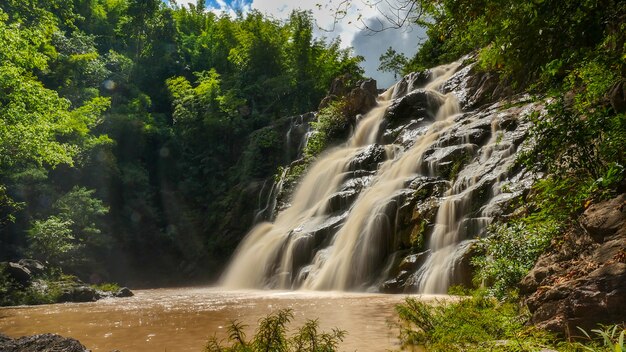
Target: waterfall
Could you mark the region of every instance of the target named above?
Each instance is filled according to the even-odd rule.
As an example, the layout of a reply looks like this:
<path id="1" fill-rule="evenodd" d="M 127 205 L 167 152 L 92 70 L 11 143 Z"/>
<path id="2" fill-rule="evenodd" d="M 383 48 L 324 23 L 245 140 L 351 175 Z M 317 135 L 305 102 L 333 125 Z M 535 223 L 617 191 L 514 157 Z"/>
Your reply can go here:
<path id="1" fill-rule="evenodd" d="M 304 227 L 311 228 L 322 223 L 326 218 L 324 213 L 327 206 L 328 197 L 335 192 L 349 170 L 350 162 L 360 149 L 376 142 L 380 126 L 386 109 L 390 102 L 388 91 L 379 97 L 379 104 L 362 119 L 350 141 L 345 146 L 329 151 L 313 164 L 294 193 L 291 206 L 278 214 L 273 223 L 262 223 L 254 227 L 242 242 L 236 251 L 232 262 L 223 275 L 224 286 L 243 288 L 260 287 L 273 287 L 290 288 L 293 261 L 307 256 L 309 238 L 296 236 Z M 277 266 L 281 269 L 277 276 L 272 272 Z M 286 252 L 280 259 L 279 255 L 281 249 Z"/>
<path id="2" fill-rule="evenodd" d="M 418 292 L 423 293 L 445 293 L 450 286 L 461 279 L 455 271 L 471 243 L 475 241 L 472 237 L 483 232 L 492 221 L 494 215 L 489 210 L 489 206 L 501 191 L 502 181 L 506 180 L 510 168 L 514 161 L 515 146 L 500 142 L 504 134 L 499 129 L 498 120 L 494 119 L 491 125 L 491 137 L 488 141 L 478 152 L 478 157 L 459 174 L 456 180 L 445 196 L 437 212 L 434 230 L 428 242 L 429 257 L 416 273 Z M 491 200 L 487 205 L 478 210 L 473 208 L 480 191 L 486 189 L 488 194 L 482 196 Z M 476 177 L 475 168 L 487 168 L 491 175 L 483 178 Z M 485 165 L 494 153 L 499 153 L 497 159 L 499 163 L 491 167 Z M 485 187 L 490 183 L 494 184 L 490 187 Z"/>
<path id="3" fill-rule="evenodd" d="M 343 145 L 325 152 L 310 166 L 292 195 L 291 205 L 277 214 L 274 221 L 257 224 L 242 241 L 222 277 L 222 285 L 234 288 L 266 288 L 332 290 L 378 290 L 388 278 L 396 276 L 406 281 L 403 287 L 425 293 L 445 293 L 449 286 L 463 281 L 468 275 L 458 270 L 474 239 L 482 234 L 506 200 L 514 195 L 501 190 L 504 183 L 508 182 L 515 152 L 525 133 L 512 128 L 501 130 L 497 106 L 483 113 L 461 113 L 459 96 L 467 102 L 467 93 L 458 82 L 456 91 L 446 86 L 461 74 L 460 82 L 466 79 L 468 68 L 460 69 L 461 63 L 457 62 L 435 68 L 428 72 L 409 75 L 378 97 L 378 105 L 359 120 L 352 136 Z M 400 260 L 407 254 L 407 246 L 399 234 L 403 225 L 399 223 L 399 214 L 415 206 L 416 193 L 428 182 L 445 187 L 441 192 L 433 222 L 424 234 L 425 247 L 419 254 L 406 256 L 403 270 L 398 269 Z M 391 108 L 398 114 L 399 108 L 406 100 L 414 113 L 403 111 L 411 120 L 397 130 L 387 129 Z M 450 155 L 462 155 L 462 162 L 452 176 Z M 383 141 L 394 142 L 382 146 Z"/>

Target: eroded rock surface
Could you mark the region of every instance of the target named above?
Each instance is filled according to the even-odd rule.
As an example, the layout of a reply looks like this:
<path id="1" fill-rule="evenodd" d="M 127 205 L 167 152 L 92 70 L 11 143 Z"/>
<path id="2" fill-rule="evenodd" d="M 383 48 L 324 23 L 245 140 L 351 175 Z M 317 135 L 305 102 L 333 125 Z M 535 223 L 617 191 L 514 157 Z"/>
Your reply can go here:
<path id="1" fill-rule="evenodd" d="M 539 327 L 567 335 L 578 335 L 578 326 L 586 329 L 597 328 L 597 324 L 621 322 L 626 321 L 626 193 L 615 198 L 592 205 L 584 212 L 579 221 L 582 226 L 569 229 L 562 241 L 549 252 L 541 256 L 535 266 L 521 283 L 521 292 L 527 296 L 526 303 L 532 314 L 531 322 Z"/>

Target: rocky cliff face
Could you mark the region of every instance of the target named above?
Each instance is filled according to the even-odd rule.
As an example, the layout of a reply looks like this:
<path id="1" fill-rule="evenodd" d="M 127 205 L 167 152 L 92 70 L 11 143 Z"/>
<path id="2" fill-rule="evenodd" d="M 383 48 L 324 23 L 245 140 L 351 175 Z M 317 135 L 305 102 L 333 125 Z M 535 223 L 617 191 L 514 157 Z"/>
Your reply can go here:
<path id="1" fill-rule="evenodd" d="M 512 202 L 529 189 L 534 175 L 514 165 L 515 156 L 525 139 L 531 113 L 541 112 L 543 105 L 520 95 L 495 102 L 508 93 L 495 77 L 475 72 L 471 60 L 409 75 L 380 97 L 377 106 L 367 114 L 355 119 L 355 131 L 345 145 L 327 152 L 309 170 L 295 191 L 281 203 L 274 201 L 273 222 L 259 225 L 246 237 L 226 275 L 226 283 L 235 286 L 255 287 L 372 290 L 388 292 L 416 292 L 445 293 L 449 285 L 466 283 L 470 280 L 469 259 L 473 242 L 484 233 L 489 223 L 512 212 Z M 373 90 L 367 83 L 353 100 Z"/>
<path id="2" fill-rule="evenodd" d="M 530 189 L 536 175 L 517 165 L 514 160 L 526 144 L 531 114 L 544 114 L 545 103 L 522 95 L 513 95 L 507 85 L 492 74 L 475 70 L 470 59 L 453 65 L 410 74 L 378 98 L 377 105 L 372 102 L 375 87 L 369 81 L 351 91 L 338 82 L 323 105 L 340 95 L 350 97 L 352 136 L 345 144 L 322 155 L 300 180 L 288 180 L 288 168 L 301 167 L 300 161 L 293 161 L 280 178 L 266 182 L 260 194 L 257 220 L 270 220 L 255 227 L 241 245 L 225 277 L 225 284 L 236 287 L 331 289 L 407 292 L 445 293 L 450 284 L 471 284 L 472 270 L 470 263 L 476 239 L 486 235 L 487 225 L 498 220 L 505 220 L 517 211 L 516 204 Z M 593 328 L 598 323 L 624 320 L 626 269 L 625 194 L 615 199 L 590 206 L 581 219 L 582 228 L 572 228 L 550 252 L 543 255 L 521 285 L 534 324 L 554 331 L 571 333 L 575 326 Z M 312 190 L 302 191 L 302 183 L 308 183 Z M 359 110 L 359 102 L 367 107 Z"/>
<path id="3" fill-rule="evenodd" d="M 560 242 L 555 242 L 549 252 L 542 255 L 532 270 L 521 283 L 521 292 L 526 295 L 526 302 L 532 314 L 531 322 L 543 328 L 571 336 L 581 335 L 576 326 L 586 329 L 597 328 L 597 324 L 621 322 L 626 318 L 626 194 L 622 194 L 612 199 L 595 204 L 587 208 L 579 220 L 580 225 L 569 229 Z"/>

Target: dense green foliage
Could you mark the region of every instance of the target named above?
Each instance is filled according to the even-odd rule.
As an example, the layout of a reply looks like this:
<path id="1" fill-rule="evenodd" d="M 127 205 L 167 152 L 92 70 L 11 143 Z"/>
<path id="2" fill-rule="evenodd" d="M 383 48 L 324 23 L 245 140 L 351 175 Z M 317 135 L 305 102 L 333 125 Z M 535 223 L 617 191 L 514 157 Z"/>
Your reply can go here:
<path id="1" fill-rule="evenodd" d="M 624 327 L 616 325 L 605 329 L 593 329 L 591 334 L 581 330 L 577 342 L 565 341 L 545 331 L 526 325 L 528 315 L 519 310 L 519 304 L 508 302 L 500 302 L 478 290 L 470 297 L 464 297 L 456 301 L 430 303 L 411 298 L 396 307 L 400 320 L 401 341 L 405 345 L 422 345 L 429 351 L 537 351 L 542 350 L 575 351 L 626 351 L 623 338 Z"/>
<path id="2" fill-rule="evenodd" d="M 252 133 L 283 116 L 314 110 L 334 77 L 347 73 L 357 77 L 361 76 L 360 59 L 341 47 L 339 42 L 313 38 L 313 22 L 309 12 L 294 12 L 287 21 L 280 22 L 253 11 L 233 18 L 208 11 L 201 3 L 187 7 L 171 6 L 159 0 L 92 0 L 10 1 L 0 3 L 0 261 L 32 256 L 61 267 L 84 278 L 128 280 L 141 276 L 147 282 L 174 270 L 183 276 L 202 272 L 206 277 L 215 274 L 243 233 L 228 229 L 231 222 L 247 227 L 246 220 L 227 215 L 242 189 L 252 179 L 270 176 L 277 165 L 277 160 L 256 160 L 276 145 L 271 135 Z M 250 142 L 261 149 L 251 157 L 241 159 L 245 149 Z"/>
<path id="3" fill-rule="evenodd" d="M 470 350 L 509 351 L 537 350 L 548 347 L 560 350 L 623 351 L 624 344 L 618 327 L 581 334 L 591 341 L 585 344 L 558 342 L 551 336 L 524 326 L 528 317 L 509 301 L 517 301 L 517 285 L 544 252 L 572 227 L 576 226 L 580 213 L 594 201 L 606 199 L 626 190 L 624 166 L 626 162 L 626 108 L 622 91 L 626 76 L 626 2 L 610 0 L 564 1 L 549 0 L 516 1 L 417 0 L 409 1 L 425 14 L 418 22 L 426 27 L 428 36 L 419 51 L 402 69 L 406 72 L 449 62 L 468 54 L 476 54 L 476 69 L 493 72 L 515 92 L 531 92 L 536 100 L 545 102 L 545 112 L 534 114 L 529 140 L 515 167 L 535 171 L 540 176 L 529 193 L 519 200 L 513 217 L 492 226 L 474 249 L 475 284 L 487 287 L 484 294 L 454 302 L 431 305 L 411 300 L 397 308 L 404 323 L 402 338 L 406 344 L 421 344 L 434 351 Z M 390 49 L 381 59 L 381 68 L 392 70 L 404 59 Z"/>
<path id="4" fill-rule="evenodd" d="M 607 198 L 624 190 L 626 154 L 623 148 L 626 141 L 626 116 L 619 92 L 626 79 L 626 4 L 621 1 L 606 0 L 572 1 L 514 1 L 416 0 L 411 2 L 425 14 L 417 21 L 427 28 L 427 38 L 418 52 L 404 67 L 405 72 L 456 60 L 463 55 L 476 53 L 477 69 L 494 72 L 516 92 L 532 92 L 538 100 L 547 100 L 545 113 L 534 115 L 529 142 L 516 167 L 524 167 L 545 176 L 534 185 L 532 192 L 520 201 L 516 217 L 503 224 L 497 224 L 489 230 L 489 236 L 478 243 L 479 256 L 473 261 L 477 269 L 476 283 L 488 285 L 493 293 L 500 297 L 513 292 L 517 284 L 556 237 L 575 224 L 578 216 L 590 202 Z M 381 67 L 391 70 L 405 59 L 390 50 L 381 59 Z"/>
<path id="5" fill-rule="evenodd" d="M 345 100 L 338 100 L 330 103 L 327 107 L 320 110 L 317 115 L 317 121 L 310 123 L 314 129 L 314 132 L 308 141 L 304 151 L 305 158 L 312 158 L 318 155 L 327 148 L 332 145 L 337 143 L 337 141 L 342 141 L 341 137 L 345 137 L 348 125 L 348 117 L 344 110 Z"/>
<path id="6" fill-rule="evenodd" d="M 512 78 L 519 88 L 533 83 L 542 76 L 550 75 L 559 80 L 564 78 L 568 72 L 595 55 L 594 51 L 603 50 L 602 56 L 608 60 L 622 61 L 624 38 L 624 16 L 626 9 L 623 2 L 611 0 L 565 1 L 550 0 L 532 1 L 495 1 L 489 0 L 477 1 L 455 0 L 434 1 L 428 0 L 414 0 L 426 13 L 419 22 L 427 27 L 428 38 L 410 64 L 413 67 L 427 68 L 437 64 L 453 61 L 466 54 L 479 50 L 481 63 L 485 68 L 494 69 Z"/>
<path id="7" fill-rule="evenodd" d="M 244 331 L 246 326 L 238 322 L 232 322 L 228 328 L 229 337 L 228 338 L 229 346 L 224 346 L 215 336 L 209 340 L 205 348 L 205 352 L 233 352 L 237 351 L 244 352 L 270 351 L 285 352 L 289 351 L 308 352 L 330 352 L 337 351 L 339 343 L 344 339 L 346 332 L 335 328 L 330 332 L 320 332 L 318 320 L 309 320 L 290 337 L 287 334 L 287 326 L 293 318 L 293 312 L 289 309 L 283 309 L 262 318 L 254 336 L 251 340 L 247 340 Z"/>
<path id="8" fill-rule="evenodd" d="M 76 276 L 63 274 L 59 268 L 47 268 L 42 272 L 33 275 L 33 282 L 25 285 L 14 280 L 5 272 L 4 263 L 0 265 L 0 306 L 50 304 L 60 302 L 63 295 L 69 288 L 79 285 Z"/>

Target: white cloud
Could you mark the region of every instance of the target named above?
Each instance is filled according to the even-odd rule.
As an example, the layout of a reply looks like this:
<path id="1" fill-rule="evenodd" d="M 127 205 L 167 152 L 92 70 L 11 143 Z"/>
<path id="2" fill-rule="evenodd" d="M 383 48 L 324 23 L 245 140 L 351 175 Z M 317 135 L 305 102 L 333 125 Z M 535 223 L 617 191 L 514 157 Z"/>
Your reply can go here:
<path id="1" fill-rule="evenodd" d="M 351 3 L 349 8 L 339 8 L 345 2 L 338 0 L 304 0 L 299 2 L 286 0 L 253 0 L 251 7 L 264 13 L 269 14 L 279 19 L 286 19 L 294 9 L 311 10 L 318 26 L 322 29 L 316 30 L 316 36 L 332 38 L 337 37 L 341 38 L 343 48 L 353 46 L 355 54 L 363 56 L 367 61 L 363 64 L 366 75 L 377 79 L 379 87 L 386 87 L 393 84 L 394 78 L 392 73 L 386 73 L 377 71 L 380 55 L 384 53 L 389 46 L 409 57 L 415 54 L 420 38 L 424 32 L 420 30 L 390 29 L 375 33 L 366 28 L 365 24 L 374 29 L 378 29 L 381 23 L 386 23 L 380 11 L 390 14 L 394 12 L 387 1 L 378 2 L 378 7 L 369 5 L 365 1 L 356 0 Z M 339 19 L 336 17 L 337 10 L 345 10 L 346 15 Z M 380 23 L 377 19 L 382 19 Z"/>

